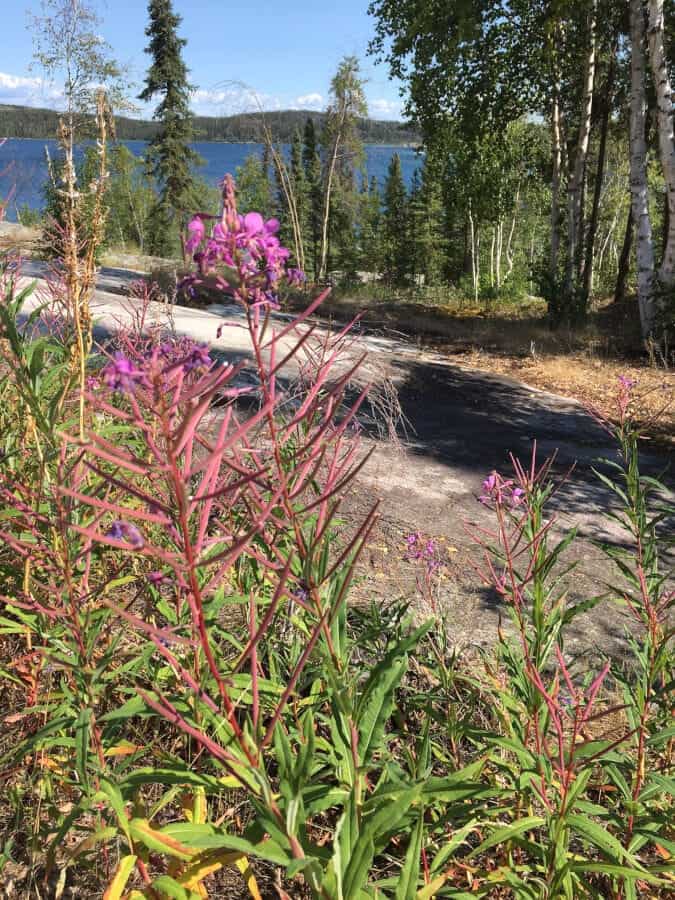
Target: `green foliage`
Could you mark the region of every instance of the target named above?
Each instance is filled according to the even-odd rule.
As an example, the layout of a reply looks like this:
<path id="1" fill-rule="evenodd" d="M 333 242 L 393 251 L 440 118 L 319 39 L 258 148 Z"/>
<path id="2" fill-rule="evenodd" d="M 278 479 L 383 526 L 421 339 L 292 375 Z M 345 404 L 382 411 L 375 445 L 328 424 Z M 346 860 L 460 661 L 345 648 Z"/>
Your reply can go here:
<path id="1" fill-rule="evenodd" d="M 410 245 L 408 232 L 409 218 L 409 209 L 407 192 L 403 179 L 399 155 L 394 153 L 389 164 L 387 176 L 383 190 L 383 213 L 382 218 L 384 246 L 384 275 L 387 280 L 400 284 L 404 283 L 410 272 L 409 249 Z"/>
<path id="2" fill-rule="evenodd" d="M 513 477 L 487 480 L 485 501 L 494 505 L 498 533 L 493 544 L 481 536 L 486 576 L 512 616 L 512 634 L 503 633 L 496 651 L 466 660 L 450 646 L 451 623 L 440 620 L 415 625 L 406 603 L 350 608 L 347 603 L 354 559 L 367 528 L 346 549 L 337 528 L 305 498 L 277 492 L 277 484 L 296 485 L 316 423 L 293 430 L 288 413 L 279 407 L 272 427 L 291 435 L 280 448 L 272 481 L 261 473 L 250 498 L 274 508 L 273 528 L 257 530 L 232 558 L 228 534 L 248 528 L 246 504 L 216 504 L 221 487 L 196 519 L 181 499 L 182 472 L 196 408 L 191 402 L 171 415 L 187 416 L 168 437 L 167 464 L 153 471 L 145 462 L 156 445 L 150 425 L 164 413 L 140 405 L 136 421 L 128 420 L 122 395 L 92 411 L 92 442 L 86 451 L 59 438 L 69 428 L 66 397 L 71 385 L 67 339 L 39 334 L 39 307 L 22 326 L 32 288 L 20 291 L 7 268 L 1 328 L 7 345 L 0 384 L 5 442 L 0 463 L 3 604 L 0 640 L 38 648 L 26 669 L 0 657 L 0 677 L 16 701 L 2 760 L 12 777 L 16 834 L 35 834 L 35 841 L 4 841 L 0 866 L 43 856 L 48 870 L 66 867 L 74 880 L 97 869 L 108 883 L 108 897 L 197 897 L 211 891 L 211 878 L 232 867 L 252 897 L 260 896 L 258 881 L 268 864 L 281 869 L 290 896 L 298 884 L 320 899 L 496 896 L 494 891 L 529 900 L 667 895 L 672 880 L 668 809 L 672 794 L 672 658 L 666 524 L 673 513 L 658 482 L 640 474 L 630 383 L 622 385 L 616 436 L 622 452 L 597 474 L 617 500 L 613 519 L 624 528 L 625 541 L 602 548 L 617 575 L 598 595 L 569 605 L 564 585 L 565 555 L 575 531 L 553 540 L 547 508 L 557 487 L 549 465 L 515 466 Z M 570 662 L 564 643 L 567 630 L 591 605 L 622 601 L 634 615 L 630 666 L 606 665 L 596 677 Z M 133 552 L 106 537 L 105 510 L 142 523 L 145 543 Z M 184 540 L 161 521 L 161 510 L 173 507 L 188 541 L 205 540 L 193 562 L 175 563 Z M 191 492 L 202 496 L 213 475 L 213 459 L 192 463 Z M 306 486 L 321 505 L 326 489 L 315 473 Z M 17 484 L 29 485 L 27 504 L 11 507 Z M 433 592 L 435 567 L 421 572 L 420 590 Z M 620 730 L 606 737 L 603 722 L 619 713 Z M 222 693 L 235 699 L 236 716 L 217 705 Z M 184 576 L 147 578 L 156 565 Z M 25 568 L 28 533 L 34 564 Z"/>
<path id="3" fill-rule="evenodd" d="M 147 166 L 159 187 L 159 197 L 152 214 L 151 251 L 158 255 L 170 255 L 178 233 L 182 233 L 188 212 L 199 207 L 199 194 L 193 168 L 202 160 L 189 145 L 194 139 L 194 130 L 189 105 L 191 87 L 188 82 L 188 72 L 182 57 L 185 40 L 178 37 L 177 31 L 181 20 L 173 11 L 171 0 L 148 0 L 149 24 L 145 33 L 151 41 L 145 51 L 153 58 L 140 99 L 147 102 L 160 97 L 153 117 L 160 122 L 160 130 L 150 143 L 146 158 Z"/>
<path id="4" fill-rule="evenodd" d="M 98 250 L 99 256 L 110 248 L 149 253 L 155 248 L 155 233 L 157 226 L 157 193 L 153 182 L 148 176 L 142 163 L 123 144 L 113 144 L 109 150 L 109 176 L 106 184 L 105 205 L 107 214 L 104 238 Z M 54 226 L 62 227 L 64 220 L 64 202 L 61 192 L 63 161 L 58 158 L 51 161 L 50 176 L 44 187 L 45 207 L 42 219 L 46 221 L 48 234 Z M 77 181 L 81 185 L 88 186 L 97 175 L 97 157 L 95 147 L 85 147 L 83 156 L 76 166 Z M 217 209 L 217 192 L 200 179 L 195 181 L 195 188 L 200 201 L 200 209 Z M 81 227 L 86 230 L 90 225 L 94 209 L 94 197 L 85 196 L 80 213 Z M 170 257 L 180 253 L 181 247 L 178 235 L 170 231 L 163 241 L 163 251 Z"/>
<path id="5" fill-rule="evenodd" d="M 270 218 L 275 210 L 271 195 L 271 187 L 269 175 L 269 169 L 266 165 L 266 161 L 256 154 L 251 154 L 246 159 L 243 165 L 237 168 L 237 190 L 243 208 L 260 210 L 261 214 L 266 218 Z"/>
<path id="6" fill-rule="evenodd" d="M 63 81 L 67 116 L 70 125 L 77 131 L 85 130 L 93 124 L 97 93 L 102 87 L 106 90 L 109 106 L 117 108 L 124 105 L 123 72 L 110 54 L 111 47 L 100 37 L 101 21 L 93 4 L 85 0 L 41 0 L 42 15 L 31 17 L 35 61 L 44 72 L 48 81 Z"/>
<path id="7" fill-rule="evenodd" d="M 321 218 L 323 204 L 322 167 L 314 120 L 309 116 L 304 125 L 302 159 L 305 172 L 305 180 L 307 187 L 307 228 L 305 242 L 305 251 L 309 264 L 308 269 L 316 280 L 318 276 L 318 270 L 320 258 Z"/>
<path id="8" fill-rule="evenodd" d="M 356 238 L 358 206 L 358 176 L 364 174 L 365 155 L 358 129 L 358 122 L 367 112 L 363 81 L 357 58 L 352 56 L 342 59 L 331 82 L 329 107 L 321 137 L 323 148 L 323 201 L 321 213 L 322 222 L 318 274 L 320 279 L 325 278 L 329 270 L 338 270 L 346 281 L 354 280 L 358 267 L 358 247 Z"/>

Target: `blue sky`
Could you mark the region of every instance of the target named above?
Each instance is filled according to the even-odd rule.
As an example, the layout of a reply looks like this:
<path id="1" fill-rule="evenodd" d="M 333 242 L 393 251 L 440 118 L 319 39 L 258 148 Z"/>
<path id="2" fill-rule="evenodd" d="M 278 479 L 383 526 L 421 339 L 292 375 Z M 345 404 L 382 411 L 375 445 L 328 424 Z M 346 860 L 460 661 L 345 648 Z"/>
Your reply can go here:
<path id="1" fill-rule="evenodd" d="M 193 99 L 194 111 L 208 116 L 255 110 L 258 98 L 265 109 L 296 108 L 324 109 L 329 83 L 339 61 L 345 54 L 355 54 L 361 60 L 371 115 L 377 118 L 399 118 L 401 104 L 397 85 L 388 80 L 386 66 L 376 66 L 365 52 L 373 31 L 373 22 L 367 14 L 368 0 L 288 0 L 284 3 L 265 0 L 174 0 L 174 8 L 183 18 L 181 33 L 188 41 L 184 54 L 197 90 Z M 27 26 L 29 12 L 39 12 L 40 0 L 15 0 L 3 22 L 3 52 L 0 61 L 0 103 L 24 103 L 36 106 L 55 106 L 59 105 L 60 84 L 45 85 L 38 70 L 31 71 L 32 40 Z M 144 53 L 147 10 L 145 0 L 99 0 L 95 3 L 102 18 L 102 35 L 112 46 L 115 57 L 129 68 L 132 84 L 141 83 L 148 58 Z"/>

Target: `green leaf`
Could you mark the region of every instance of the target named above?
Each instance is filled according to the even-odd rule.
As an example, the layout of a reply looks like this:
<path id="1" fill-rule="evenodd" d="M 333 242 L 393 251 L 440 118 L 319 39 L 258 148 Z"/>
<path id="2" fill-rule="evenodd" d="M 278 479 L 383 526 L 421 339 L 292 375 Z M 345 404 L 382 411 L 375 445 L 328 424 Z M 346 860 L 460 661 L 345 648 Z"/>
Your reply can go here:
<path id="1" fill-rule="evenodd" d="M 178 842 L 194 853 L 204 850 L 224 849 L 238 852 L 246 856 L 252 855 L 277 865 L 286 866 L 290 861 L 290 856 L 276 841 L 269 839 L 256 843 L 224 832 L 212 825 L 187 823 L 179 822 L 165 826 L 161 831 L 162 835 Z"/>
<path id="2" fill-rule="evenodd" d="M 89 782 L 88 764 L 90 740 L 90 728 L 92 713 L 91 708 L 83 708 L 80 713 L 75 724 L 76 744 L 76 770 L 83 786 L 88 788 Z"/>
<path id="3" fill-rule="evenodd" d="M 424 810 L 420 810 L 417 817 L 417 821 L 410 840 L 403 867 L 400 874 L 395 896 L 396 900 L 415 900 L 421 864 L 421 854 L 424 831 Z"/>
<path id="4" fill-rule="evenodd" d="M 465 842 L 468 835 L 479 828 L 481 823 L 475 820 L 473 820 L 461 828 L 454 832 L 448 843 L 443 846 L 435 856 L 430 868 L 431 873 L 439 871 L 460 846 Z"/>
<path id="5" fill-rule="evenodd" d="M 431 627 L 431 623 L 427 623 L 399 642 L 372 670 L 357 706 L 355 719 L 359 734 L 359 757 L 361 765 L 367 765 L 380 745 L 386 723 L 393 709 L 394 695 L 407 668 L 408 662 L 407 654 Z"/>
<path id="6" fill-rule="evenodd" d="M 580 862 L 576 861 L 570 864 L 571 870 L 582 872 L 595 872 L 605 874 L 611 877 L 631 879 L 639 879 L 655 885 L 665 884 L 664 880 L 659 878 L 648 871 L 643 869 L 635 869 L 624 866 L 603 862 Z"/>
<path id="7" fill-rule="evenodd" d="M 343 897 L 347 900 L 347 898 L 355 898 L 362 895 L 368 882 L 368 878 L 374 855 L 374 843 L 371 835 L 360 835 L 354 847 L 345 872 L 343 882 Z"/>
<path id="8" fill-rule="evenodd" d="M 124 857 L 120 860 L 119 864 L 112 880 L 108 886 L 103 896 L 103 900 L 120 900 L 125 890 L 127 883 L 136 863 L 137 859 L 136 855 L 131 854 Z"/>
<path id="9" fill-rule="evenodd" d="M 126 811 L 124 800 L 121 792 L 117 786 L 113 784 L 105 778 L 100 778 L 100 794 L 102 794 L 108 802 L 117 817 L 119 824 L 127 839 L 130 849 L 132 849 L 132 843 L 128 817 Z"/>
<path id="10" fill-rule="evenodd" d="M 170 898 L 170 900 L 192 900 L 200 895 L 188 890 L 168 875 L 161 875 L 153 881 L 152 888 L 165 898 Z"/>
<path id="11" fill-rule="evenodd" d="M 504 843 L 526 832 L 540 827 L 545 824 L 545 819 L 539 816 L 530 816 L 519 820 L 509 825 L 498 828 L 485 840 L 469 854 L 468 858 L 475 857 L 491 847 Z"/>
<path id="12" fill-rule="evenodd" d="M 569 828 L 583 837 L 595 847 L 603 852 L 613 860 L 626 860 L 641 870 L 640 864 L 625 849 L 618 840 L 603 827 L 585 816 L 577 814 L 566 815 L 565 821 Z"/>
<path id="13" fill-rule="evenodd" d="M 190 861 L 197 852 L 174 838 L 163 829 L 156 829 L 151 826 L 147 819 L 135 818 L 129 822 L 130 832 L 134 840 L 143 844 L 152 851 L 167 855 L 185 862 Z"/>

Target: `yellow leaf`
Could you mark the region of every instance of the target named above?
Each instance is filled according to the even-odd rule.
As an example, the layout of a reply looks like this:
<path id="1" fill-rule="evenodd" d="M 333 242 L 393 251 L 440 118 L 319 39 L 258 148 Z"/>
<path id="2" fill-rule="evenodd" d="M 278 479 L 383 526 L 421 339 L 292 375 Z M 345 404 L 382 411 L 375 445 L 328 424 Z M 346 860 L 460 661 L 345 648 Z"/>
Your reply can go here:
<path id="1" fill-rule="evenodd" d="M 424 888 L 417 892 L 416 896 L 416 900 L 430 900 L 434 895 L 445 883 L 450 874 L 447 873 L 438 877 Z"/>
<path id="2" fill-rule="evenodd" d="M 250 894 L 253 900 L 262 900 L 255 877 L 252 871 L 247 857 L 237 852 L 219 850 L 203 853 L 186 866 L 179 879 L 180 884 L 190 890 L 197 891 L 205 878 L 226 866 L 236 865 L 246 882 Z"/>
<path id="3" fill-rule="evenodd" d="M 141 748 L 127 741 L 122 741 L 117 745 L 107 748 L 104 752 L 104 757 L 114 757 L 130 755 L 136 752 Z"/>
<path id="4" fill-rule="evenodd" d="M 127 855 L 121 859 L 114 876 L 103 895 L 103 900 L 120 900 L 120 899 L 135 865 L 137 858 L 135 855 Z"/>
<path id="5" fill-rule="evenodd" d="M 160 831 L 153 829 L 146 819 L 135 818 L 128 824 L 133 838 L 141 842 L 150 849 L 159 852 L 163 852 L 187 862 L 197 855 L 199 851 L 186 846 Z"/>
<path id="6" fill-rule="evenodd" d="M 193 793 L 183 794 L 182 807 L 187 821 L 193 824 L 205 824 L 207 819 L 207 803 L 205 791 L 203 787 L 197 786 Z"/>
<path id="7" fill-rule="evenodd" d="M 235 863 L 242 874 L 246 882 L 250 894 L 253 900 L 262 900 L 255 877 L 251 869 L 247 858 L 243 856 Z"/>

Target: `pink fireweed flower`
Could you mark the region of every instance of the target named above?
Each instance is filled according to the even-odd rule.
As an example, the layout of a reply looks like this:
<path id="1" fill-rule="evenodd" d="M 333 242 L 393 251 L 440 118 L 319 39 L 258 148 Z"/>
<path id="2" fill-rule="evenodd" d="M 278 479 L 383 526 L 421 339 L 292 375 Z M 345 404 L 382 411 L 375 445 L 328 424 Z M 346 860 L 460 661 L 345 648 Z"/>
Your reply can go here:
<path id="1" fill-rule="evenodd" d="M 485 505 L 493 503 L 499 506 L 507 506 L 513 508 L 522 504 L 526 501 L 526 493 L 524 489 L 516 485 L 512 479 L 504 479 L 500 474 L 495 471 L 488 476 L 482 483 L 482 489 L 483 493 L 478 497 L 479 502 Z"/>
<path id="2" fill-rule="evenodd" d="M 291 284 L 301 284 L 305 275 L 298 269 L 286 268 L 291 252 L 282 246 L 277 235 L 280 225 L 277 219 L 265 220 L 259 212 L 253 211 L 241 215 L 237 212 L 233 179 L 228 174 L 223 181 L 223 208 L 220 220 L 215 222 L 210 235 L 206 232 L 205 221 L 212 217 L 199 214 L 190 221 L 185 247 L 192 255 L 198 271 L 184 278 L 180 287 L 193 295 L 198 287 L 206 282 L 248 306 L 277 305 L 279 287 L 284 280 Z"/>
<path id="3" fill-rule="evenodd" d="M 188 237 L 185 243 L 185 249 L 187 253 L 194 254 L 204 239 L 205 235 L 205 227 L 204 222 L 201 216 L 197 215 L 189 223 L 187 227 L 188 233 Z"/>
<path id="4" fill-rule="evenodd" d="M 405 540 L 406 544 L 406 550 L 404 556 L 405 560 L 411 562 L 422 562 L 426 568 L 428 574 L 434 574 L 441 566 L 441 561 L 439 557 L 437 542 L 431 538 L 425 539 L 419 531 L 408 535 Z"/>
<path id="5" fill-rule="evenodd" d="M 153 571 L 146 576 L 147 580 L 152 586 L 157 587 L 161 585 L 167 580 L 167 576 L 163 572 L 159 571 Z"/>
<path id="6" fill-rule="evenodd" d="M 618 376 L 619 388 L 617 402 L 622 421 L 627 417 L 629 407 L 633 399 L 633 390 L 637 384 L 637 380 L 625 375 Z"/>
<path id="7" fill-rule="evenodd" d="M 519 487 L 514 487 L 511 492 L 511 505 L 514 506 L 520 505 L 525 499 L 526 495 L 524 490 Z"/>
<path id="8" fill-rule="evenodd" d="M 167 366 L 165 372 L 181 367 L 186 375 L 200 369 L 210 368 L 213 364 L 208 344 L 195 341 L 188 337 L 177 339 L 165 340 L 159 347 L 158 356 Z"/>
<path id="9" fill-rule="evenodd" d="M 113 522 L 106 535 L 112 539 L 126 542 L 136 549 L 142 548 L 145 542 L 140 530 L 134 525 L 130 523 L 118 520 Z"/>
<path id="10" fill-rule="evenodd" d="M 137 367 L 134 363 L 121 352 L 117 350 L 108 366 L 103 369 L 103 379 L 106 385 L 113 391 L 128 392 L 132 391 L 137 383 L 145 383 L 145 376 L 142 370 Z"/>

